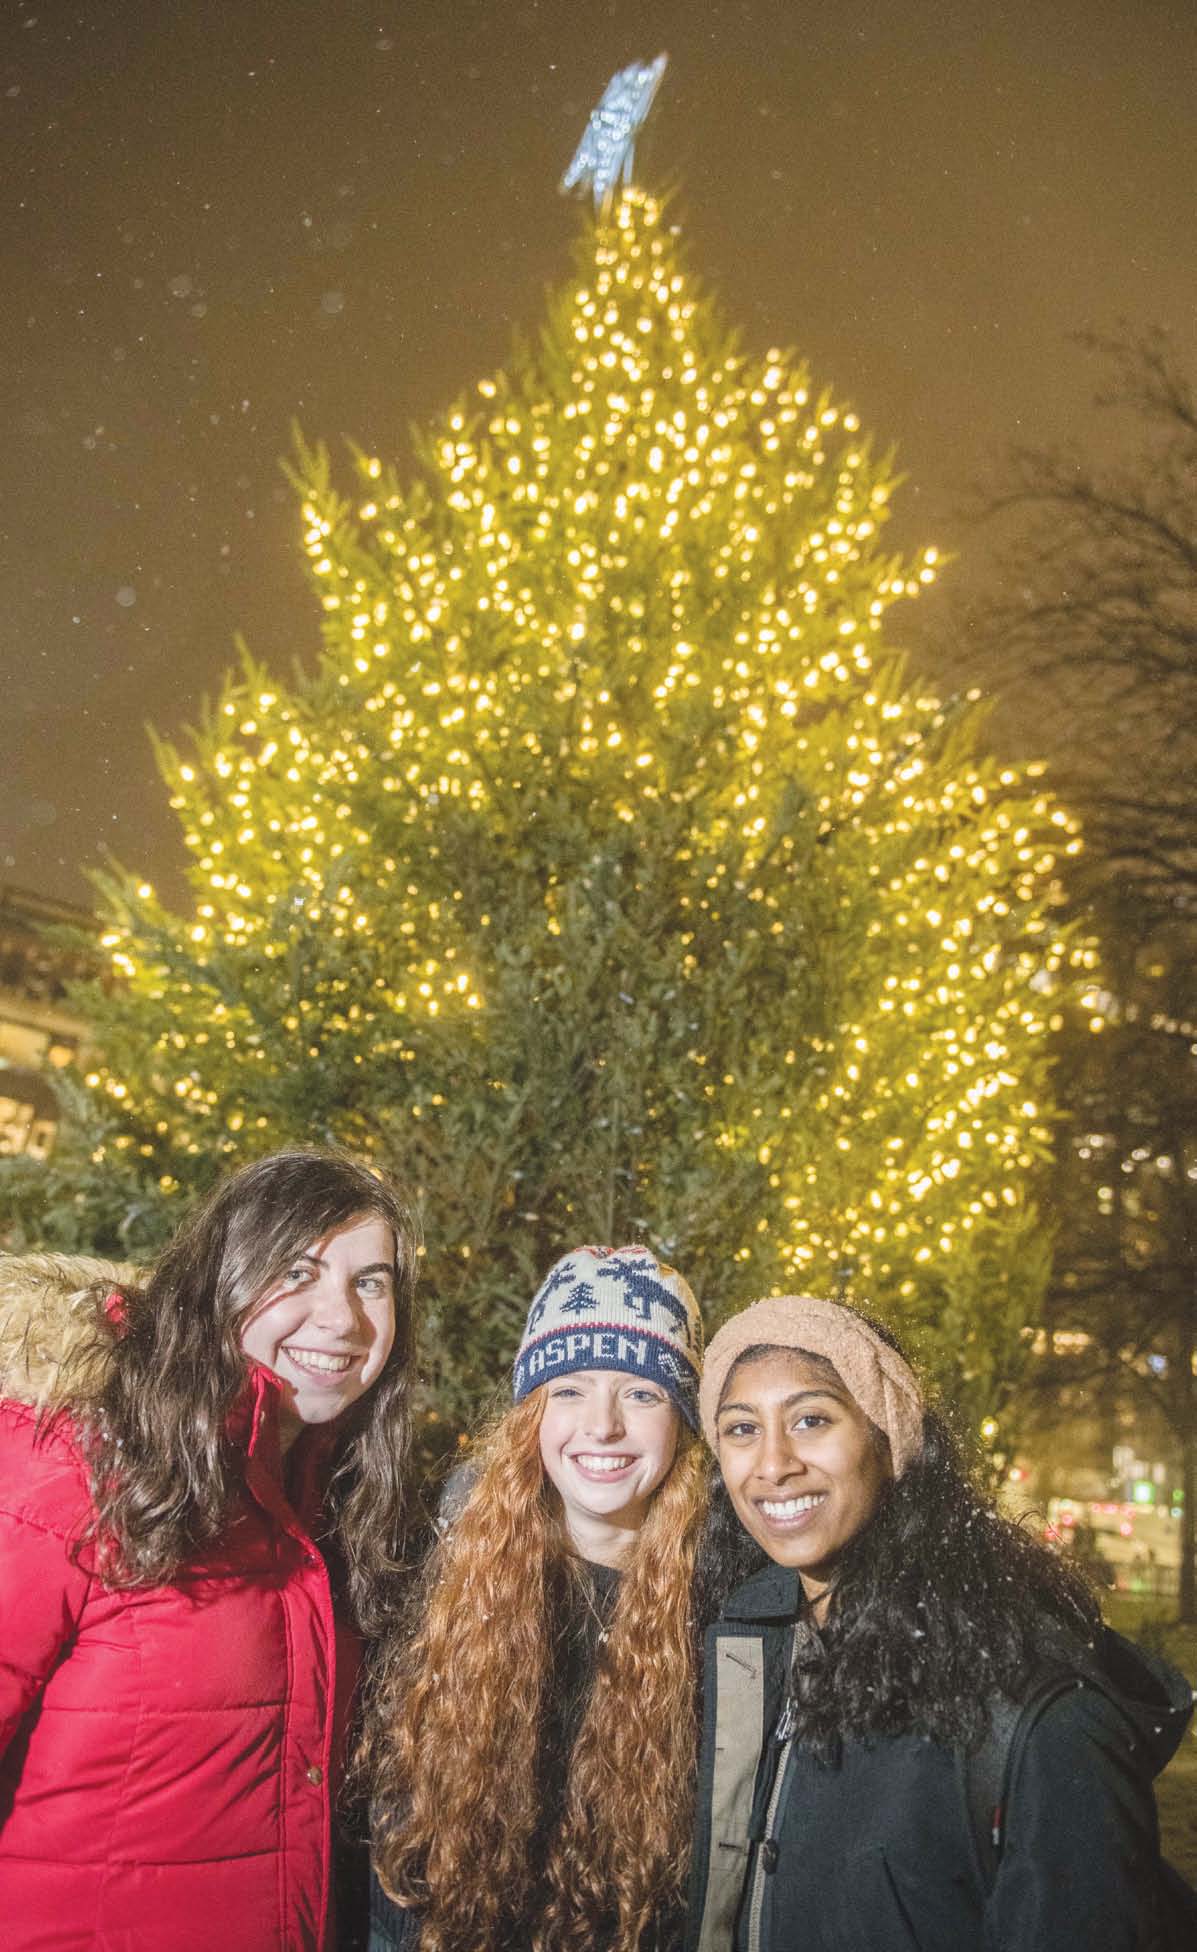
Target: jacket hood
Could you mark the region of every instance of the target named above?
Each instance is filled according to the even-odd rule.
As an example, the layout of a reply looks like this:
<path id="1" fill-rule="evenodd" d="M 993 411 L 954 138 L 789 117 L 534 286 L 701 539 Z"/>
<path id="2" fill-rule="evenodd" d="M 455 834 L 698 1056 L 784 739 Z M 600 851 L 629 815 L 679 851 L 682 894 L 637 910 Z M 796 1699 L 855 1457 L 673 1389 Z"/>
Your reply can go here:
<path id="1" fill-rule="evenodd" d="M 137 1269 L 95 1258 L 49 1254 L 0 1255 L 0 1395 L 46 1409 L 89 1398 L 102 1385 L 107 1367 L 105 1337 L 97 1335 L 97 1318 L 101 1319 L 104 1294 L 138 1283 Z"/>
<path id="2" fill-rule="evenodd" d="M 1132 1642 L 1108 1628 L 1103 1628 L 1092 1649 L 1084 1649 L 1075 1663 L 1083 1679 L 1100 1688 L 1131 1722 L 1150 1762 L 1152 1773 L 1158 1775 L 1176 1752 L 1195 1709 L 1193 1690 L 1185 1676 L 1164 1658 Z"/>

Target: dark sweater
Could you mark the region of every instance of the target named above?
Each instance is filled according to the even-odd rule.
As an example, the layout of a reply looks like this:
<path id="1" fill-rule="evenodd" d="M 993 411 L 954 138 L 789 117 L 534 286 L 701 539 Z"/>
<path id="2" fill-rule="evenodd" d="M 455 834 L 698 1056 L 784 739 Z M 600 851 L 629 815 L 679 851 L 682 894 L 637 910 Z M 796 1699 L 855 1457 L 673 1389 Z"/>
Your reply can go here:
<path id="1" fill-rule="evenodd" d="M 529 1904 L 503 1922 L 499 1939 L 486 1952 L 527 1952 L 535 1922 L 548 1894 L 542 1879 L 554 1835 L 563 1811 L 570 1759 L 587 1703 L 601 1645 L 617 1599 L 621 1577 L 617 1569 L 586 1563 L 575 1572 L 563 1567 L 550 1603 L 554 1625 L 552 1667 L 538 1749 L 538 1774 L 543 1787 L 540 1819 L 529 1846 L 529 1860 L 537 1878 Z M 420 1940 L 419 1913 L 396 1906 L 372 1877 L 369 1952 L 417 1952 Z"/>

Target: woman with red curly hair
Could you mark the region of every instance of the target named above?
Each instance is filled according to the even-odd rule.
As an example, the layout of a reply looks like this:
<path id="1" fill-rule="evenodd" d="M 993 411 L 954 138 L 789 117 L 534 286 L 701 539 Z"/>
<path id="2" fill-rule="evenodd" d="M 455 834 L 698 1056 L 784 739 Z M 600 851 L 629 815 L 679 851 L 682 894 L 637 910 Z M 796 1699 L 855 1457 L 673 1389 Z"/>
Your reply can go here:
<path id="1" fill-rule="evenodd" d="M 702 1321 L 685 1280 L 642 1247 L 578 1250 L 556 1263 L 533 1301 L 514 1370 L 514 1404 L 480 1444 L 472 1489 L 431 1556 L 414 1633 L 395 1639 L 382 1664 L 366 1755 L 375 1801 L 371 1952 L 650 1952 L 674 1942 L 680 1927 L 696 1751 L 694 1570 L 705 1509 L 705 1476 L 695 1432 Z"/>

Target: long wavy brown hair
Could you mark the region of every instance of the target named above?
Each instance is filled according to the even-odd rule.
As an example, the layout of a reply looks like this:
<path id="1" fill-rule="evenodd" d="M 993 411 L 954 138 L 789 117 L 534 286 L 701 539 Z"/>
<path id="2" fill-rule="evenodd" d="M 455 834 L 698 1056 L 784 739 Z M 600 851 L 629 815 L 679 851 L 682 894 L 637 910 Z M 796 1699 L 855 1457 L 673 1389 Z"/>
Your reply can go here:
<path id="1" fill-rule="evenodd" d="M 493 1945 L 544 1896 L 530 1941 L 536 1952 L 589 1952 L 601 1940 L 620 1952 L 636 1952 L 655 1917 L 680 1899 L 688 1862 L 696 1743 L 696 1638 L 692 1593 L 695 1558 L 706 1505 L 706 1477 L 700 1444 L 684 1427 L 671 1471 L 656 1493 L 627 1563 L 570 1759 L 564 1810 L 550 1840 L 547 1864 L 532 1861 L 532 1842 L 544 1823 L 538 1767 L 543 1716 L 552 1676 L 552 1591 L 573 1560 L 557 1496 L 543 1470 L 538 1443 L 544 1393 L 539 1389 L 502 1417 L 479 1446 L 478 1476 L 468 1502 L 430 1556 L 415 1633 L 395 1635 L 382 1655 L 363 1759 L 375 1802 L 375 1863 L 394 1899 L 421 1912 L 420 1952 L 475 1952 Z"/>
<path id="2" fill-rule="evenodd" d="M 411 1417 L 412 1305 L 418 1235 L 414 1220 L 395 1188 L 347 1156 L 314 1149 L 271 1154 L 225 1179 L 175 1235 L 141 1287 L 123 1287 L 117 1307 L 97 1291 L 92 1330 L 69 1358 L 81 1381 L 70 1412 L 82 1428 L 95 1510 L 83 1544 L 107 1585 L 140 1587 L 163 1584 L 219 1540 L 239 1494 L 242 1468 L 229 1420 L 249 1374 L 240 1334 L 253 1304 L 312 1242 L 364 1215 L 379 1216 L 394 1233 L 395 1342 L 377 1382 L 337 1421 L 324 1520 L 340 1551 L 351 1605 L 362 1628 L 378 1631 L 390 1613 L 389 1595 L 402 1554 Z"/>

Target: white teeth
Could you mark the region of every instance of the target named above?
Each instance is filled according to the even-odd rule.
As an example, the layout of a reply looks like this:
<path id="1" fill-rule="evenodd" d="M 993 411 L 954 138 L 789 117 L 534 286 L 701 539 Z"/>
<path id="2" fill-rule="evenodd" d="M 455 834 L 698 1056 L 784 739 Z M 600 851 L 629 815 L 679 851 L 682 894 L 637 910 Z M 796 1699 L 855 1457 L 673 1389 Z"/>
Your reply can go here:
<path id="1" fill-rule="evenodd" d="M 338 1355 L 312 1350 L 299 1350 L 288 1348 L 286 1352 L 292 1361 L 299 1366 L 323 1373 L 342 1373 L 349 1368 L 353 1359 L 350 1355 Z"/>
<path id="2" fill-rule="evenodd" d="M 823 1501 L 827 1494 L 823 1491 L 781 1501 L 761 1501 L 761 1509 L 765 1515 L 771 1518 L 785 1518 L 797 1515 L 812 1508 Z"/>
<path id="3" fill-rule="evenodd" d="M 594 1472 L 615 1472 L 628 1466 L 634 1460 L 629 1456 L 616 1456 L 593 1454 L 577 1454 L 576 1461 L 582 1468 Z"/>

